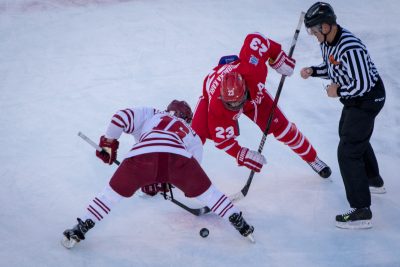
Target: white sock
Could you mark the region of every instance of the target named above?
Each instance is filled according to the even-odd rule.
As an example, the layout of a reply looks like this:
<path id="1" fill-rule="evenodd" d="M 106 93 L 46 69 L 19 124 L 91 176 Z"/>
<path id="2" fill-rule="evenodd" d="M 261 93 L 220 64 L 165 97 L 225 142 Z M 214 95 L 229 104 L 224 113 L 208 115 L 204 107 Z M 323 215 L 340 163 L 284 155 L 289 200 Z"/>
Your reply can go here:
<path id="1" fill-rule="evenodd" d="M 124 197 L 115 192 L 108 183 L 107 186 L 88 204 L 86 214 L 80 218 L 84 221 L 87 219 L 91 219 L 95 222 L 101 221 L 103 219 L 109 214 L 112 209 L 120 200 L 124 198 Z"/>
<path id="2" fill-rule="evenodd" d="M 216 213 L 219 216 L 228 220 L 229 217 L 234 213 L 239 213 L 240 211 L 236 208 L 228 197 L 217 189 L 214 185 L 211 185 L 204 193 L 197 197 L 195 198 L 210 208 L 212 212 Z"/>

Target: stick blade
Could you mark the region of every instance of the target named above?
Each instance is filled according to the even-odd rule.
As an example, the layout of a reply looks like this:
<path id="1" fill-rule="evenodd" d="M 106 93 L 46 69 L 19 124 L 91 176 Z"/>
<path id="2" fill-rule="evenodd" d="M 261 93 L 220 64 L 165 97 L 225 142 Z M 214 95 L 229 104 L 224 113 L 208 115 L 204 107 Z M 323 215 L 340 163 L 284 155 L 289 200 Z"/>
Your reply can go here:
<path id="1" fill-rule="evenodd" d="M 230 200 L 234 203 L 236 203 L 237 202 L 245 197 L 244 195 L 241 191 L 237 193 L 230 196 L 229 197 Z"/>

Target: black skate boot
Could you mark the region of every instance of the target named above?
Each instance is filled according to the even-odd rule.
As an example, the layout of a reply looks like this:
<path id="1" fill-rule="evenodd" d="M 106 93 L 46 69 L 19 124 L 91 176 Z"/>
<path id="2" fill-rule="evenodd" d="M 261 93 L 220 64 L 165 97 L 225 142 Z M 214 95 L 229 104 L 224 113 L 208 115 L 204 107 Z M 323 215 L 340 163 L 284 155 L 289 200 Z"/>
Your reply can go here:
<path id="1" fill-rule="evenodd" d="M 384 182 L 381 176 L 379 175 L 375 177 L 373 177 L 368 179 L 369 183 L 369 185 L 370 193 L 377 194 L 382 194 L 386 193 L 386 190 L 384 186 Z"/>
<path id="2" fill-rule="evenodd" d="M 351 229 L 362 229 L 371 228 L 372 226 L 371 220 L 372 218 L 372 213 L 369 207 L 365 207 L 367 208 L 355 208 L 344 214 L 336 216 L 336 226 L 340 228 Z"/>
<path id="3" fill-rule="evenodd" d="M 320 175 L 320 177 L 325 178 L 331 177 L 330 176 L 331 174 L 331 170 L 329 166 L 317 157 L 316 158 L 313 162 L 308 162 L 308 163 L 314 171 Z"/>
<path id="4" fill-rule="evenodd" d="M 247 237 L 254 243 L 255 241 L 253 236 L 252 235 L 253 231 L 254 233 L 254 227 L 249 225 L 244 219 L 242 216 L 242 212 L 238 213 L 236 213 L 232 214 L 229 218 L 229 220 L 233 226 L 237 229 L 242 236 Z"/>
<path id="5" fill-rule="evenodd" d="M 79 223 L 72 228 L 73 229 L 68 229 L 63 232 L 64 237 L 62 241 L 62 244 L 67 248 L 71 248 L 75 246 L 80 241 L 85 239 L 85 235 L 90 229 L 94 227 L 95 223 L 91 219 L 87 219 L 85 222 L 80 219 L 81 218 L 77 218 L 78 222 Z"/>

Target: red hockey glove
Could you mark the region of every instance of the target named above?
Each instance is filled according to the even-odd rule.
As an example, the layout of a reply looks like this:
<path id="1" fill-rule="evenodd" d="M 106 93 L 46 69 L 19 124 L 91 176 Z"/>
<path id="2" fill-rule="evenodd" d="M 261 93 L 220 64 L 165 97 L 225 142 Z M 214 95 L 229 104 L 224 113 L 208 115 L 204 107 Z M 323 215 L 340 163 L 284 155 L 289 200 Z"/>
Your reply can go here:
<path id="1" fill-rule="evenodd" d="M 164 186 L 166 186 L 166 184 L 160 183 L 154 183 L 156 184 L 147 185 L 141 188 L 141 191 L 146 194 L 150 196 L 154 196 L 159 192 L 164 192 Z M 166 188 L 166 192 L 169 192 L 169 190 L 167 186 Z"/>
<path id="2" fill-rule="evenodd" d="M 293 73 L 295 66 L 296 60 L 286 55 L 285 51 L 281 51 L 275 60 L 269 59 L 269 65 L 279 73 L 286 76 L 291 76 Z"/>
<path id="3" fill-rule="evenodd" d="M 117 139 L 107 139 L 103 134 L 100 139 L 99 146 L 103 148 L 103 151 L 99 152 L 100 151 L 96 151 L 96 156 L 102 160 L 103 162 L 111 165 L 116 159 L 117 157 L 117 150 L 119 146 L 119 143 Z"/>
<path id="4" fill-rule="evenodd" d="M 260 172 L 264 164 L 266 164 L 266 160 L 264 156 L 258 152 L 256 151 L 249 150 L 248 148 L 242 147 L 239 151 L 237 155 L 237 162 L 239 166 L 245 166 L 250 169 L 256 172 Z"/>

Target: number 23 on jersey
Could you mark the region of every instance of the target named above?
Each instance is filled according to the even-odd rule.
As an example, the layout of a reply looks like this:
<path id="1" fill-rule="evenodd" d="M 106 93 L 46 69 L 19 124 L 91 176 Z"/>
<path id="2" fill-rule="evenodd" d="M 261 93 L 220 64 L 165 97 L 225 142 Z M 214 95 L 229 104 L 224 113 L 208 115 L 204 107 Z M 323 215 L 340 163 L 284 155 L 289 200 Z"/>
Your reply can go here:
<path id="1" fill-rule="evenodd" d="M 267 45 L 263 43 L 260 39 L 256 37 L 257 38 L 253 38 L 250 44 L 250 48 L 255 51 L 258 51 L 259 56 L 262 57 L 264 53 L 268 51 L 269 46 L 268 39 L 267 41 Z"/>
<path id="2" fill-rule="evenodd" d="M 216 133 L 216 137 L 222 139 L 228 139 L 234 136 L 234 127 L 232 126 L 230 126 L 226 128 L 220 127 L 216 127 L 215 129 Z"/>

